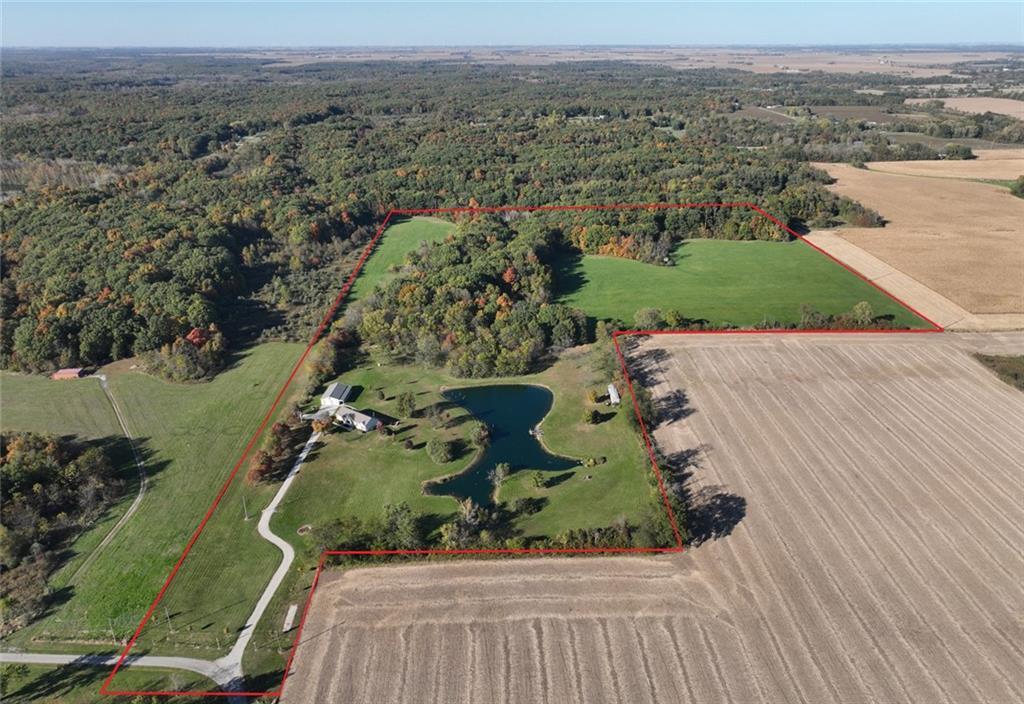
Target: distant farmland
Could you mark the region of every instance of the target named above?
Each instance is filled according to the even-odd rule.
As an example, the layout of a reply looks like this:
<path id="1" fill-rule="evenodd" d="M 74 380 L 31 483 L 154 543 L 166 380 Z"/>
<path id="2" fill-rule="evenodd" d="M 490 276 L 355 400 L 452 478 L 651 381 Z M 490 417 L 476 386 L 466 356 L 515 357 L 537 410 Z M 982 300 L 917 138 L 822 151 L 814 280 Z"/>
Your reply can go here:
<path id="1" fill-rule="evenodd" d="M 1011 195 L 1005 187 L 948 178 L 891 174 L 839 164 L 821 164 L 837 181 L 831 189 L 878 211 L 888 222 L 884 228 L 840 228 L 836 233 L 973 313 L 1024 313 L 1024 292 L 1021 288 L 1021 269 L 1024 264 L 1024 240 L 1020 236 L 1020 223 L 1024 221 L 1024 201 Z M 947 173 L 955 175 L 965 169 L 988 168 L 984 166 L 960 166 L 960 162 L 937 162 L 938 167 L 894 163 L 896 169 L 933 169 L 933 175 L 943 175 L 942 165 L 949 164 Z"/>

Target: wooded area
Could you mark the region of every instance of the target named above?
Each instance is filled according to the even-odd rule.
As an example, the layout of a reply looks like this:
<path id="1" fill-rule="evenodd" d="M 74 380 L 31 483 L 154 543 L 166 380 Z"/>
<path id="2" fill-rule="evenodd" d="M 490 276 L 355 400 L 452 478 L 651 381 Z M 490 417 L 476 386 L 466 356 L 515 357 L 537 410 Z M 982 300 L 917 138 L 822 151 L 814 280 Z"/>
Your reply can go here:
<path id="1" fill-rule="evenodd" d="M 796 228 L 843 222 L 880 226 L 881 217 L 824 189 L 829 179 L 805 160 L 937 158 L 940 153 L 922 144 L 894 144 L 870 121 L 815 114 L 783 124 L 744 116 L 746 106 L 865 105 L 894 114 L 886 129 L 931 135 L 980 137 L 1018 143 L 1024 141 L 1020 123 L 1004 116 L 948 114 L 932 103 L 911 109 L 894 86 L 881 95 L 855 92 L 864 85 L 887 85 L 883 76 L 766 76 L 727 70 L 680 71 L 619 63 L 511 67 L 416 63 L 352 63 L 270 67 L 242 57 L 155 55 L 124 51 L 101 57 L 84 52 L 14 53 L 3 68 L 4 179 L 10 196 L 2 207 L 5 276 L 2 287 L 0 361 L 6 367 L 39 372 L 59 366 L 93 365 L 161 348 L 154 369 L 174 378 L 200 378 L 216 371 L 217 363 L 197 363 L 181 340 L 192 330 L 217 325 L 225 348 L 236 349 L 256 339 L 304 339 L 388 208 L 571 203 L 754 201 Z M 568 244 L 584 251 L 660 262 L 678 238 L 775 239 L 781 231 L 740 211 L 668 213 L 662 221 L 587 216 L 562 231 Z"/>

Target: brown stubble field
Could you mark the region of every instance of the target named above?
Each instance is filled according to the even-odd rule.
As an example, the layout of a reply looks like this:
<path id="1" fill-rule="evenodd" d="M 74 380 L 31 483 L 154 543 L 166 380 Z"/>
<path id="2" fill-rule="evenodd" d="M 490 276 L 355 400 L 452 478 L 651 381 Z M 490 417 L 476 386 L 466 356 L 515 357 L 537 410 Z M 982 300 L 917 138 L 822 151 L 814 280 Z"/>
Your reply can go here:
<path id="1" fill-rule="evenodd" d="M 328 573 L 316 594 L 284 702 L 724 702 L 1006 702 L 1024 699 L 1024 633 L 1019 616 L 1024 597 L 1024 489 L 1024 398 L 972 359 L 970 349 L 1021 354 L 1024 336 L 892 335 L 659 336 L 640 341 L 629 353 L 631 368 L 672 411 L 653 432 L 673 474 L 693 496 L 691 514 L 701 544 L 682 555 L 425 563 Z"/>
<path id="2" fill-rule="evenodd" d="M 965 113 L 978 114 L 989 112 L 1006 115 L 1020 119 L 1024 119 L 1024 101 L 996 97 L 980 96 L 972 97 L 955 97 L 939 98 L 947 109 Z M 917 104 L 933 100 L 929 98 L 913 98 L 907 100 L 907 104 Z"/>
<path id="3" fill-rule="evenodd" d="M 841 228 L 835 233 L 970 312 L 978 314 L 1024 314 L 1024 241 L 1021 224 L 1024 220 L 1024 201 L 1001 186 L 952 178 L 939 178 L 882 172 L 843 164 L 816 164 L 837 180 L 829 189 L 851 198 L 880 213 L 888 221 L 884 228 Z M 955 176 L 965 168 L 986 168 L 959 166 L 960 162 L 937 162 L 948 167 L 946 173 Z M 934 169 L 934 176 L 942 175 L 942 167 L 890 164 L 888 168 L 905 169 L 915 168 Z"/>
<path id="4" fill-rule="evenodd" d="M 1014 149 L 974 149 L 975 159 L 967 160 L 940 160 L 872 162 L 867 165 L 870 170 L 897 174 L 943 178 L 1013 180 L 1024 174 L 1024 148 L 1018 147 Z"/>

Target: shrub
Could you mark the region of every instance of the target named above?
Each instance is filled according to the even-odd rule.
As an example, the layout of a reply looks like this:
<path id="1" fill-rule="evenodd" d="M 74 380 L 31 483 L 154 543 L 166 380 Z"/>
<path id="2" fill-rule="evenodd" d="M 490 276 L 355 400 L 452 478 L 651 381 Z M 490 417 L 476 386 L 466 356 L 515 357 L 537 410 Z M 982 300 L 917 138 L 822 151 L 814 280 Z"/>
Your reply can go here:
<path id="1" fill-rule="evenodd" d="M 454 449 L 451 442 L 434 438 L 427 443 L 427 453 L 433 461 L 439 464 L 443 464 L 449 462 L 453 459 L 453 453 Z"/>

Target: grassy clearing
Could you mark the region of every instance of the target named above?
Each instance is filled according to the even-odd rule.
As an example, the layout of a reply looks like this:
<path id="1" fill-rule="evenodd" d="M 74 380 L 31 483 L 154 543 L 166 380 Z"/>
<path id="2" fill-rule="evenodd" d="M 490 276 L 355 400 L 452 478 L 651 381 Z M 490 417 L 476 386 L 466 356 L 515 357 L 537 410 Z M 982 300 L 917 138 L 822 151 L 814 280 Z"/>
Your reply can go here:
<path id="1" fill-rule="evenodd" d="M 379 284 L 393 278 L 409 253 L 415 250 L 420 242 L 434 242 L 441 241 L 454 230 L 454 224 L 440 219 L 425 217 L 413 217 L 389 226 L 361 271 L 350 292 L 349 301 L 357 299 L 368 294 Z"/>
<path id="2" fill-rule="evenodd" d="M 8 704 L 51 703 L 58 704 L 92 704 L 103 699 L 98 693 L 103 681 L 109 673 L 109 667 L 81 666 L 46 666 L 28 665 L 28 676 L 12 681 L 4 702 Z M 126 669 L 121 684 L 127 689 L 133 691 L 152 691 L 161 689 L 209 691 L 218 689 L 216 684 L 200 675 L 183 671 L 135 667 Z M 178 704 L 195 701 L 192 697 L 167 697 L 159 700 L 168 704 Z"/>
<path id="3" fill-rule="evenodd" d="M 74 435 L 85 438 L 97 439 L 122 436 L 122 432 L 111 407 L 103 392 L 97 379 L 87 378 L 72 380 L 54 381 L 44 377 L 4 372 L 0 374 L 0 406 L 4 431 L 29 431 L 59 435 Z"/>
<path id="4" fill-rule="evenodd" d="M 207 384 L 175 384 L 115 367 L 109 373 L 110 385 L 145 456 L 151 484 L 139 512 L 75 584 L 58 592 L 55 612 L 12 637 L 19 645 L 52 648 L 54 641 L 115 645 L 134 629 L 222 483 L 286 377 L 301 349 L 297 344 L 267 343 L 247 351 L 236 365 Z M 208 532 L 215 539 L 231 532 L 235 553 L 227 560 L 223 552 L 199 550 L 206 544 L 206 534 L 182 569 L 166 601 L 174 626 L 184 640 L 186 620 L 194 614 L 217 613 L 222 623 L 242 623 L 261 587 L 251 576 L 277 563 L 274 547 L 256 537 L 255 522 L 222 528 L 220 521 L 211 521 Z M 229 494 L 217 515 L 230 516 L 240 496 Z M 255 492 L 250 498 L 253 513 L 262 507 L 263 495 Z M 218 637 L 207 628 L 208 641 Z M 178 599 L 182 596 L 195 599 L 191 602 Z"/>
<path id="5" fill-rule="evenodd" d="M 809 304 L 828 314 L 847 312 L 860 300 L 870 303 L 876 315 L 892 315 L 897 325 L 916 328 L 928 326 L 920 319 L 865 282 L 802 242 L 780 243 L 753 241 L 688 240 L 675 249 L 676 267 L 663 267 L 625 259 L 598 256 L 566 257 L 557 262 L 556 275 L 560 302 L 579 307 L 598 320 L 617 319 L 632 325 L 636 311 L 643 308 L 677 309 L 690 319 L 704 319 L 712 323 L 751 326 L 768 319 L 790 324 L 799 321 L 801 304 Z"/>
<path id="6" fill-rule="evenodd" d="M 422 482 L 465 470 L 476 456 L 467 438 L 472 416 L 464 409 L 446 402 L 440 393 L 443 388 L 514 383 L 540 384 L 552 390 L 555 404 L 543 423 L 543 442 L 551 453 L 575 457 L 606 457 L 608 462 L 596 468 L 568 470 L 571 477 L 537 494 L 521 489 L 526 473 L 515 473 L 501 489 L 500 500 L 511 500 L 521 495 L 546 497 L 546 506 L 519 526 L 527 536 L 555 535 L 564 530 L 608 525 L 620 516 L 636 518 L 646 497 L 646 464 L 636 436 L 622 411 L 600 407 L 607 417 L 599 425 L 588 425 L 582 418 L 588 388 L 598 389 L 601 380 L 595 378 L 588 367 L 586 349 L 576 349 L 539 374 L 499 379 L 469 380 L 452 377 L 441 371 L 415 366 L 369 364 L 342 376 L 345 382 L 363 388 L 355 405 L 397 417 L 396 397 L 399 392 L 413 391 L 421 415 L 403 423 L 395 437 L 340 431 L 331 432 L 307 465 L 273 521 L 274 531 L 292 537 L 302 525 L 319 523 L 326 518 L 348 516 L 370 519 L 382 516 L 385 505 L 406 501 L 418 512 L 431 514 L 439 524 L 457 509 L 454 498 L 423 495 Z M 433 437 L 463 441 L 465 448 L 454 461 L 439 466 L 428 457 L 424 446 Z M 438 428 L 422 412 L 436 403 L 445 410 Z M 403 443 L 410 439 L 415 449 L 405 449 Z"/>

